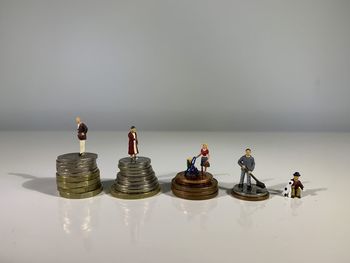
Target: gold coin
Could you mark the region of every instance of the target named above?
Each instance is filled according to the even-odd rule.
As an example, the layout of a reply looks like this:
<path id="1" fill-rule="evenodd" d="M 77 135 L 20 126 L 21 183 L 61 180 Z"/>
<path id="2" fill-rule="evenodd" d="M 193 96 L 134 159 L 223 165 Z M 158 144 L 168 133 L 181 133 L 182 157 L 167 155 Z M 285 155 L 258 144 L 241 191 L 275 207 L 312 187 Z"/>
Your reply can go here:
<path id="1" fill-rule="evenodd" d="M 69 183 L 63 182 L 57 182 L 57 186 L 61 188 L 67 189 L 74 188 L 89 187 L 87 186 L 93 185 L 99 182 L 100 182 L 100 177 L 98 177 L 96 178 L 91 180 L 87 180 L 82 182 L 73 182 Z"/>
<path id="2" fill-rule="evenodd" d="M 102 192 L 103 189 L 102 186 L 101 187 L 95 190 L 84 193 L 79 193 L 81 194 L 75 193 L 69 193 L 61 191 L 59 193 L 61 197 L 72 199 L 80 199 L 92 197 L 97 195 Z"/>
<path id="3" fill-rule="evenodd" d="M 99 171 L 96 172 L 91 174 L 79 175 L 80 176 L 70 175 L 68 176 L 64 175 L 56 174 L 56 181 L 59 182 L 66 182 L 68 183 L 81 182 L 94 179 L 98 177 L 99 177 L 100 173 Z"/>
<path id="4" fill-rule="evenodd" d="M 80 193 L 84 193 L 92 191 L 97 189 L 101 187 L 101 183 L 100 182 L 95 184 L 87 187 L 75 188 L 68 189 L 57 187 L 58 191 L 62 192 L 71 193 L 75 193 L 79 194 Z"/>

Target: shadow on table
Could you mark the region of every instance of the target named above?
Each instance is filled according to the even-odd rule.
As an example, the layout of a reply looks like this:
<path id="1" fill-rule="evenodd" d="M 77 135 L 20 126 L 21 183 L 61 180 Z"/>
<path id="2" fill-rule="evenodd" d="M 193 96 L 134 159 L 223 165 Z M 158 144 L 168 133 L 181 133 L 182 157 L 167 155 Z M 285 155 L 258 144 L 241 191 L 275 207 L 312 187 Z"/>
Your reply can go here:
<path id="1" fill-rule="evenodd" d="M 174 178 L 177 173 L 178 172 L 173 172 L 175 173 L 171 173 L 157 176 L 158 178 L 159 183 L 161 188 L 161 193 L 174 197 L 174 196 L 171 190 L 171 184 L 172 178 Z"/>
<path id="2" fill-rule="evenodd" d="M 306 189 L 304 190 L 302 195 L 303 197 L 310 196 L 317 196 L 318 194 L 318 192 L 323 191 L 325 191 L 329 189 L 324 187 L 322 188 Z"/>
<path id="3" fill-rule="evenodd" d="M 103 187 L 103 192 L 106 194 L 110 194 L 110 191 L 111 187 L 115 181 L 115 179 L 101 179 L 101 183 Z"/>
<path id="4" fill-rule="evenodd" d="M 27 189 L 49 195 L 58 197 L 57 196 L 56 180 L 53 176 L 53 178 L 41 177 L 37 177 L 33 175 L 22 173 L 9 172 L 8 175 L 13 175 L 26 179 L 26 181 L 22 183 L 22 186 Z"/>

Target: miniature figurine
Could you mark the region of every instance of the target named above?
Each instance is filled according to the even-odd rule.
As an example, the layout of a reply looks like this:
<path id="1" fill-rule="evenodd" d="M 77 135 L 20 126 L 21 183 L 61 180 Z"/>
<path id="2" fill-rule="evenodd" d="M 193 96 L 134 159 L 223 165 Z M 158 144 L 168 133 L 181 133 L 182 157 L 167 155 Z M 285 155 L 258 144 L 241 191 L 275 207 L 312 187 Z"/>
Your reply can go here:
<path id="1" fill-rule="evenodd" d="M 131 159 L 135 161 L 136 159 L 137 154 L 139 153 L 138 148 L 138 140 L 136 131 L 136 127 L 135 126 L 131 126 L 130 130 L 128 134 L 129 142 L 128 150 L 128 154 L 129 154 Z"/>
<path id="2" fill-rule="evenodd" d="M 192 157 L 194 158 L 188 158 L 187 161 L 187 168 L 185 172 L 185 177 L 190 176 L 197 176 L 199 175 L 199 171 L 198 170 L 195 166 L 195 164 L 197 157 Z"/>
<path id="3" fill-rule="evenodd" d="M 238 160 L 238 164 L 241 168 L 241 174 L 240 181 L 238 187 L 242 189 L 243 189 L 243 185 L 245 176 L 246 173 L 247 175 L 247 190 L 250 191 L 251 191 L 252 187 L 251 186 L 251 172 L 254 170 L 255 166 L 255 161 L 253 157 L 251 155 L 251 149 L 247 148 L 245 151 L 245 155 L 244 155 Z"/>
<path id="4" fill-rule="evenodd" d="M 129 140 L 128 147 L 128 151 L 129 157 L 125 157 L 119 160 L 118 165 L 119 171 L 115 180 L 110 189 L 111 195 L 117 198 L 126 199 L 139 199 L 153 196 L 159 193 L 161 189 L 160 185 L 151 164 L 151 159 L 147 157 L 141 156 L 137 156 L 138 152 L 138 139 L 136 130 L 136 126 L 131 126 L 128 135 Z"/>
<path id="5" fill-rule="evenodd" d="M 252 172 L 255 167 L 255 161 L 251 154 L 251 149 L 247 148 L 244 155 L 238 160 L 238 164 L 241 168 L 240 182 L 234 186 L 231 192 L 233 196 L 237 198 L 242 200 L 253 201 L 258 201 L 265 200 L 269 198 L 269 193 L 264 183 L 260 181 L 254 176 Z M 247 184 L 244 183 L 245 176 L 247 173 Z M 256 184 L 251 184 L 251 178 L 255 180 Z"/>
<path id="6" fill-rule="evenodd" d="M 80 150 L 79 155 L 82 156 L 85 152 L 85 144 L 87 137 L 88 128 L 87 125 L 82 122 L 80 116 L 76 117 L 77 129 L 77 135 L 80 142 Z"/>
<path id="7" fill-rule="evenodd" d="M 291 186 L 291 198 L 296 198 L 294 197 L 301 198 L 301 190 L 305 189 L 304 188 L 304 187 L 300 180 L 299 179 L 300 176 L 299 172 L 296 172 L 292 175 L 294 176 L 292 180 L 293 180 L 293 182 Z"/>
<path id="8" fill-rule="evenodd" d="M 208 146 L 207 144 L 202 144 L 202 147 L 200 153 L 195 157 L 199 158 L 201 155 L 201 172 L 203 175 L 203 171 L 206 172 L 208 167 L 210 167 L 209 158 L 210 158 Z"/>
<path id="9" fill-rule="evenodd" d="M 288 184 L 285 186 L 282 192 L 282 195 L 285 197 L 290 197 L 291 191 L 291 187 L 294 181 L 292 178 L 291 180 L 289 180 Z"/>

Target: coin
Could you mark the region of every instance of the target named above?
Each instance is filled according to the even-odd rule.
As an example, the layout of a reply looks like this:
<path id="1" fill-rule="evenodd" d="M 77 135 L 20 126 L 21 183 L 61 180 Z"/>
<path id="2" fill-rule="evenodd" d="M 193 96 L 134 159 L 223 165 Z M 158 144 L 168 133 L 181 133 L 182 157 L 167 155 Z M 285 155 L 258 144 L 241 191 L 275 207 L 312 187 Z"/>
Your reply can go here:
<path id="1" fill-rule="evenodd" d="M 171 188 L 173 193 L 177 196 L 184 199 L 195 200 L 203 200 L 212 198 L 216 196 L 218 192 L 218 182 L 210 173 L 206 172 L 202 175 L 198 177 L 193 178 L 189 178 L 184 176 L 184 172 L 179 172 L 172 180 L 172 184 Z"/>
<path id="2" fill-rule="evenodd" d="M 83 193 L 69 193 L 61 191 L 59 193 L 61 197 L 63 197 L 73 199 L 80 199 L 92 197 L 97 195 L 102 192 L 103 189 L 102 186 L 101 187 L 95 190 Z"/>
<path id="3" fill-rule="evenodd" d="M 85 153 L 81 156 L 77 153 L 69 153 L 58 156 L 56 160 L 56 178 L 57 188 L 60 194 L 60 196 L 68 198 L 84 198 L 92 196 L 97 194 L 100 192 L 102 187 L 100 179 L 100 172 L 97 165 L 96 160 L 99 155 L 92 153 Z"/>
<path id="4" fill-rule="evenodd" d="M 57 185 L 58 187 L 67 189 L 71 188 L 75 188 L 86 187 L 90 185 L 96 184 L 96 183 L 100 182 L 100 178 L 98 177 L 96 178 L 91 180 L 87 180 L 82 182 L 67 182 L 57 181 Z"/>
<path id="5" fill-rule="evenodd" d="M 111 188 L 112 196 L 127 199 L 142 198 L 146 197 L 151 196 L 159 192 L 159 183 L 154 171 L 151 165 L 151 159 L 146 157 L 138 157 L 135 161 L 128 157 L 119 160 L 118 165 L 119 171 L 115 182 Z M 127 197 L 128 194 L 131 197 Z"/>
<path id="6" fill-rule="evenodd" d="M 62 161 L 82 161 L 94 159 L 97 159 L 98 155 L 94 153 L 91 153 L 87 152 L 80 156 L 79 153 L 70 153 L 61 155 L 57 157 L 57 160 Z"/>
<path id="7" fill-rule="evenodd" d="M 74 188 L 67 189 L 58 187 L 58 191 L 68 193 L 83 193 L 95 190 L 101 187 L 101 183 L 99 182 L 97 183 L 86 187 Z"/>
<path id="8" fill-rule="evenodd" d="M 56 180 L 59 182 L 80 182 L 94 179 L 98 177 L 99 177 L 100 174 L 98 170 L 97 172 L 89 174 L 85 174 L 80 176 L 70 175 L 72 176 L 67 176 L 56 174 Z"/>
<path id="9" fill-rule="evenodd" d="M 158 188 L 155 189 L 149 192 L 143 193 L 134 193 L 136 194 L 123 193 L 114 189 L 114 187 L 111 188 L 111 195 L 118 198 L 125 199 L 139 199 L 151 197 L 158 194 L 159 193 L 161 189 L 159 185 Z"/>

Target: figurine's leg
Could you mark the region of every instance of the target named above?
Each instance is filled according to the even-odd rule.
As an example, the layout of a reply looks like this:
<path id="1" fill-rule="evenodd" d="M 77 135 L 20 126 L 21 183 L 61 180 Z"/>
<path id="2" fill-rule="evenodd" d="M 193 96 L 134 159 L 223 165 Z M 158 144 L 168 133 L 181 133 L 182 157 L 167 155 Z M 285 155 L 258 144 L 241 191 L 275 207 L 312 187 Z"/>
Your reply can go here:
<path id="1" fill-rule="evenodd" d="M 247 185 L 250 186 L 251 186 L 251 176 L 249 172 L 247 172 Z"/>
<path id="2" fill-rule="evenodd" d="M 297 198 L 301 198 L 301 190 L 299 187 L 296 192 L 296 196 Z"/>
<path id="3" fill-rule="evenodd" d="M 80 140 L 80 155 L 82 155 L 85 151 L 85 140 Z"/>
<path id="4" fill-rule="evenodd" d="M 243 188 L 243 184 L 245 175 L 245 171 L 243 170 L 242 169 L 241 174 L 239 185 L 240 188 Z"/>
<path id="5" fill-rule="evenodd" d="M 247 191 L 251 191 L 252 190 L 251 181 L 251 176 L 249 172 L 247 172 Z"/>
<path id="6" fill-rule="evenodd" d="M 295 190 L 293 187 L 291 190 L 291 198 L 295 198 Z"/>

